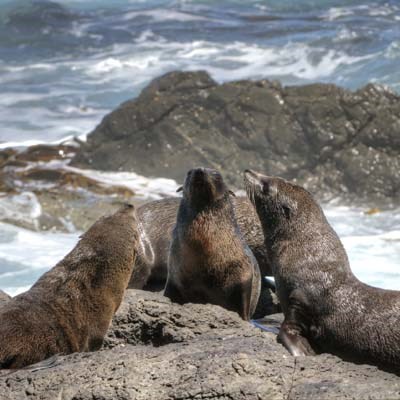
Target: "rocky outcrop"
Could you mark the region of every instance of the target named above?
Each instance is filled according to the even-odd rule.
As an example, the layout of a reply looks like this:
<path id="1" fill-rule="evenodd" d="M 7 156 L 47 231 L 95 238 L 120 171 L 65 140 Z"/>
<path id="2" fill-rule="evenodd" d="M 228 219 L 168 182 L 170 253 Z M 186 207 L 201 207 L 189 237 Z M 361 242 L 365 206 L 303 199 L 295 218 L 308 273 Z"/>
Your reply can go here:
<path id="1" fill-rule="evenodd" d="M 94 399 L 111 400 L 141 399 L 145 400 L 174 399 L 306 399 L 400 399 L 400 382 L 398 377 L 371 366 L 350 364 L 327 354 L 314 357 L 292 358 L 277 341 L 274 334 L 261 331 L 240 319 L 236 314 L 225 310 L 217 306 L 189 304 L 182 306 L 170 303 L 168 299 L 158 294 L 129 290 L 120 309 L 115 317 L 102 351 L 58 357 L 54 363 L 45 369 L 33 366 L 28 370 L 22 370 L 11 373 L 0 373 L 0 399 L 37 399 L 90 400 Z"/>
<path id="2" fill-rule="evenodd" d="M 398 173 L 400 166 L 400 98 L 388 89 L 372 84 L 353 92 L 328 84 L 314 84 L 296 87 L 283 87 L 279 84 L 265 80 L 232 82 L 219 85 L 205 72 L 173 72 L 153 81 L 138 98 L 125 103 L 109 114 L 89 136 L 87 142 L 74 158 L 73 164 L 97 169 L 134 171 L 147 176 L 165 176 L 181 181 L 189 168 L 198 165 L 214 167 L 222 171 L 226 180 L 238 188 L 242 187 L 242 170 L 251 168 L 297 181 L 325 200 L 338 195 L 343 198 L 396 200 L 400 197 Z"/>
<path id="3" fill-rule="evenodd" d="M 115 211 L 120 203 L 134 201 L 135 193 L 127 187 L 103 182 L 92 178 L 82 171 L 68 167 L 68 163 L 77 150 L 77 146 L 57 145 L 36 145 L 20 151 L 9 149 L 0 151 L 0 221 L 13 224 L 35 230 L 44 230 L 55 229 L 61 231 L 87 230 L 101 216 Z"/>

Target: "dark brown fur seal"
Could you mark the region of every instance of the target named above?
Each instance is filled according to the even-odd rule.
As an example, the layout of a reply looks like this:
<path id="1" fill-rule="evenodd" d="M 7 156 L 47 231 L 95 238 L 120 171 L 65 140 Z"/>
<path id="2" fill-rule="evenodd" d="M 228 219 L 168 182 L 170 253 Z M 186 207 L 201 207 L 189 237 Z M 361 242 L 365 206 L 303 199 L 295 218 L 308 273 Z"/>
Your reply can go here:
<path id="1" fill-rule="evenodd" d="M 165 295 L 175 302 L 181 303 L 190 302 L 215 304 L 237 312 L 244 320 L 249 320 L 255 309 L 259 297 L 261 280 L 259 268 L 256 260 L 243 238 L 236 221 L 230 193 L 219 172 L 211 169 L 197 168 L 188 172 L 183 189 L 183 194 L 178 213 L 169 255 L 167 284 L 165 290 Z"/>
<path id="2" fill-rule="evenodd" d="M 285 316 L 278 338 L 293 355 L 308 355 L 316 352 L 330 352 L 355 362 L 366 362 L 398 371 L 400 367 L 400 292 L 371 287 L 359 281 L 351 271 L 346 253 L 339 238 L 327 221 L 322 210 L 310 193 L 303 188 L 279 178 L 269 177 L 250 171 L 245 171 L 246 190 L 257 211 L 264 229 L 266 247 L 270 257 L 278 294 Z"/>
<path id="3" fill-rule="evenodd" d="M 140 235 L 140 244 L 133 274 L 129 286 L 130 288 L 134 288 L 152 290 L 160 290 L 164 288 L 167 277 L 167 269 L 169 249 L 172 238 L 172 232 L 176 222 L 176 218 L 181 198 L 170 198 L 149 202 L 139 207 L 137 211 Z M 237 222 L 245 240 L 256 258 L 262 275 L 272 275 L 272 273 L 265 249 L 264 242 L 264 238 L 260 222 L 254 208 L 248 198 L 239 196 L 231 199 L 234 206 Z"/>
<path id="4" fill-rule="evenodd" d="M 100 219 L 83 235 L 74 249 L 60 262 L 38 280 L 30 290 L 15 297 L 0 307 L 0 368 L 12 369 L 19 368 L 38 362 L 56 354 L 65 354 L 82 351 L 90 351 L 99 349 L 113 316 L 121 302 L 131 274 L 135 259 L 138 237 L 135 212 L 133 206 L 126 205 L 113 215 Z"/>

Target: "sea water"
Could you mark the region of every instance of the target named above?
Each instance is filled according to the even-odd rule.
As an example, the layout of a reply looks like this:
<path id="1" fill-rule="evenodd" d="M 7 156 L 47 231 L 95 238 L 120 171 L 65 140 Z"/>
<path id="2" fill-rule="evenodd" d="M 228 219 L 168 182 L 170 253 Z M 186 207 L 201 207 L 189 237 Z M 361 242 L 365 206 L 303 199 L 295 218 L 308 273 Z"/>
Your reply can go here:
<path id="1" fill-rule="evenodd" d="M 400 91 L 400 3 L 395 1 L 327 0 L 113 0 L 0 0 L 0 148 L 41 143 L 53 143 L 76 136 L 82 139 L 98 124 L 104 115 L 126 100 L 135 97 L 150 80 L 171 70 L 207 70 L 217 82 L 239 79 L 279 79 L 284 85 L 331 82 L 354 90 L 370 82 L 388 85 L 395 91 Z M 399 208 L 368 216 L 363 209 L 336 204 L 325 205 L 327 216 L 341 237 L 348 252 L 352 267 L 359 278 L 368 283 L 382 287 L 400 289 L 400 231 Z M 0 287 L 13 295 L 25 290 L 45 271 L 56 263 L 76 244 L 80 231 L 68 234 L 31 232 L 11 225 L 0 224 Z M 137 177 L 129 180 L 143 186 L 141 194 L 149 199 L 171 194 L 170 183 Z M 24 214 L 23 204 L 8 204 L 9 212 Z M 127 181 L 126 176 L 109 173 L 107 180 Z"/>

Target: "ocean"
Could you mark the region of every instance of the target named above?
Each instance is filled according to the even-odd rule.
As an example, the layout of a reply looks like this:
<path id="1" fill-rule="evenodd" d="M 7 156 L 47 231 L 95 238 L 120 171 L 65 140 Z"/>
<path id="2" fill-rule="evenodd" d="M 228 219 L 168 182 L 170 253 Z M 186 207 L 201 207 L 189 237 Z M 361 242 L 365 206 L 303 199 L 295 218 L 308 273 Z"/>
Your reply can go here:
<path id="1" fill-rule="evenodd" d="M 223 0 L 219 1 L 203 0 L 116 0 L 112 1 L 98 0 L 0 0 L 0 148 L 46 143 L 56 143 L 75 136 L 83 139 L 101 120 L 103 116 L 124 101 L 135 97 L 150 80 L 171 70 L 207 70 L 217 82 L 263 78 L 280 81 L 285 85 L 325 82 L 334 83 L 353 90 L 371 82 L 387 85 L 395 91 L 400 92 L 400 3 L 396 1 L 272 0 Z M 372 285 L 400 290 L 400 207 L 372 215 L 365 214 L 363 209 L 333 203 L 324 205 L 328 218 L 341 237 L 348 252 L 353 270 L 360 279 Z M 13 295 L 27 289 L 44 272 L 64 256 L 76 243 L 80 233 L 35 232 L 0 223 L 0 288 Z M 20 213 L 22 219 L 27 206 L 23 204 L 8 204 L 7 212 Z M 150 179 L 143 187 L 143 196 L 149 199 L 156 198 Z M 162 181 L 157 187 L 157 194 L 171 194 L 171 182 L 163 185 Z M 123 182 L 124 176 L 109 174 L 109 178 Z M 41 212 L 30 203 L 28 212 Z M 141 182 L 147 178 L 137 177 Z"/>

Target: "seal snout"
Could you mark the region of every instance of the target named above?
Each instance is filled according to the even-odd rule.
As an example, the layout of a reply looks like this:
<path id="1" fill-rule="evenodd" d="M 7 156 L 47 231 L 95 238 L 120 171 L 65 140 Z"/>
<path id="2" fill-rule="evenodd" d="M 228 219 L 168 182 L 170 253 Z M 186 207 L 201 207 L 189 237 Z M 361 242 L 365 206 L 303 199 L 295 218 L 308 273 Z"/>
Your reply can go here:
<path id="1" fill-rule="evenodd" d="M 246 181 L 254 185 L 261 184 L 261 177 L 262 175 L 252 170 L 248 169 L 247 168 L 244 172 L 245 181 Z"/>
<path id="2" fill-rule="evenodd" d="M 252 190 L 257 189 L 262 190 L 263 183 L 262 182 L 262 175 L 252 170 L 246 169 L 244 172 L 244 181 L 247 193 L 251 187 Z"/>
<path id="3" fill-rule="evenodd" d="M 277 197 L 278 191 L 278 182 L 277 178 L 271 177 L 248 169 L 244 171 L 244 180 L 246 191 L 251 201 L 254 203 L 255 197 L 256 195 L 263 196 L 267 196 L 273 198 Z"/>

